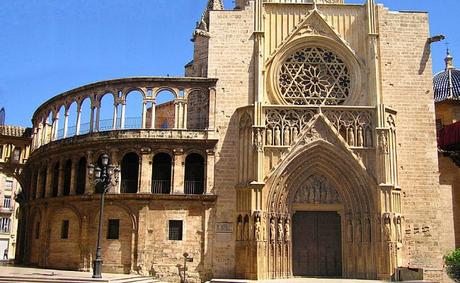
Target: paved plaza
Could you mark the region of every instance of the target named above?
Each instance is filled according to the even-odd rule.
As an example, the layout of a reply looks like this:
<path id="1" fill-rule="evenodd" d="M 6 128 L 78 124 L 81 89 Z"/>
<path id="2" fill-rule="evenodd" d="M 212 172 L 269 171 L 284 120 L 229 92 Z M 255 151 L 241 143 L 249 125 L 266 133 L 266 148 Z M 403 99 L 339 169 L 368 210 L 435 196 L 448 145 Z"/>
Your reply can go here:
<path id="1" fill-rule="evenodd" d="M 88 272 L 71 271 L 50 269 L 33 268 L 13 266 L 0 266 L 0 283 L 9 282 L 62 282 L 81 283 L 85 282 L 130 283 L 151 283 L 156 282 L 161 283 L 163 282 L 150 278 L 137 275 L 116 274 L 108 273 L 104 273 L 102 279 L 92 279 L 92 273 Z M 381 283 L 386 281 L 370 280 L 346 279 L 307 278 L 292 278 L 290 279 L 258 280 L 259 281 L 251 280 L 214 279 L 206 283 L 253 283 L 257 282 L 264 283 L 328 283 Z M 429 282 L 427 281 L 404 281 L 407 282 Z M 197 283 L 193 280 L 190 280 L 189 283 Z"/>

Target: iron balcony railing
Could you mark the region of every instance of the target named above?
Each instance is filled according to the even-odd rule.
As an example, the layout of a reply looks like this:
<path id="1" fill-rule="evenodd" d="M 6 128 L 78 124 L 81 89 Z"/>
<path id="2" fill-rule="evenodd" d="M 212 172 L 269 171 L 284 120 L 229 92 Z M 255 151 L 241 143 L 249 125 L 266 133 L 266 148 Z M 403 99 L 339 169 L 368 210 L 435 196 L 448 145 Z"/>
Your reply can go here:
<path id="1" fill-rule="evenodd" d="M 187 194 L 203 194 L 203 191 L 204 185 L 202 181 L 185 181 L 184 186 L 184 193 Z"/>
<path id="2" fill-rule="evenodd" d="M 152 194 L 170 194 L 171 190 L 171 181 L 169 180 L 152 180 L 152 186 L 151 190 Z"/>

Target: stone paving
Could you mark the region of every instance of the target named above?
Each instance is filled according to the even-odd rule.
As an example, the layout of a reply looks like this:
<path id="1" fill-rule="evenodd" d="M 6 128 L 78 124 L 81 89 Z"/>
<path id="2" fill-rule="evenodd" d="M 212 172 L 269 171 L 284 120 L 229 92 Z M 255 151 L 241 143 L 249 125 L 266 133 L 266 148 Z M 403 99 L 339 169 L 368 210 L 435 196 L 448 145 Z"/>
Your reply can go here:
<path id="1" fill-rule="evenodd" d="M 71 271 L 24 267 L 12 266 L 0 266 L 0 282 L 71 282 L 75 283 L 86 282 L 108 282 L 106 283 L 115 282 L 119 283 L 130 282 L 143 282 L 147 283 L 158 282 L 150 278 L 136 275 L 102 273 L 102 279 L 92 279 L 92 273 L 88 272 Z"/>

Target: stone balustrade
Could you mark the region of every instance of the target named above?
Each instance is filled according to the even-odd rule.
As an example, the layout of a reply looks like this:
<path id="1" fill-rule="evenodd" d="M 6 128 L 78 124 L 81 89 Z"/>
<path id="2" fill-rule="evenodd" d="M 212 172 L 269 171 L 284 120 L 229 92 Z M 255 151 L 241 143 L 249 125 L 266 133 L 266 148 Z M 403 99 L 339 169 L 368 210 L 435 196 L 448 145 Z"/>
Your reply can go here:
<path id="1" fill-rule="evenodd" d="M 74 89 L 56 96 L 46 102 L 37 109 L 33 117 L 33 139 L 32 144 L 33 150 L 53 141 L 94 132 L 133 129 L 145 129 L 154 130 L 160 128 L 188 130 L 213 130 L 215 121 L 215 89 L 216 79 L 196 78 L 150 77 L 138 77 L 103 81 L 91 84 Z M 126 117 L 127 101 L 128 96 L 134 92 L 140 93 L 142 97 L 141 101 L 139 117 Z M 101 119 L 102 99 L 107 95 L 113 97 L 113 114 L 111 119 Z M 157 95 L 167 91 L 173 98 L 169 103 L 157 102 Z M 160 114 L 155 112 L 160 110 L 166 125 L 160 124 L 155 120 Z M 89 114 L 89 121 L 82 121 L 82 114 L 86 110 Z M 74 113 L 69 110 L 73 105 L 75 109 Z M 70 123 L 72 114 L 74 123 Z M 88 109 L 83 109 L 86 104 Z"/>

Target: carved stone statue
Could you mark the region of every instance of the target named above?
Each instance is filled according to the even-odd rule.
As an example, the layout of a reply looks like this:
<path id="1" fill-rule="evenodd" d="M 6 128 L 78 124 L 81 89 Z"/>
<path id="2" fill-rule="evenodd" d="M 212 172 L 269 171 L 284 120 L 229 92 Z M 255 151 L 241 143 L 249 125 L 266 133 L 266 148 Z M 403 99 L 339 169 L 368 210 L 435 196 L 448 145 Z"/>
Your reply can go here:
<path id="1" fill-rule="evenodd" d="M 299 131 L 298 131 L 297 127 L 293 127 L 292 136 L 292 141 L 295 142 L 297 140 Z"/>
<path id="2" fill-rule="evenodd" d="M 276 235 L 275 221 L 275 219 L 273 218 L 271 218 L 270 223 L 270 241 L 273 242 L 275 241 Z"/>
<path id="3" fill-rule="evenodd" d="M 350 146 L 355 146 L 355 139 L 354 132 L 352 127 L 348 128 L 348 142 Z"/>
<path id="4" fill-rule="evenodd" d="M 290 232 L 290 226 L 289 219 L 287 219 L 285 223 L 285 241 L 289 241 L 291 240 L 290 237 L 291 237 Z"/>
<path id="5" fill-rule="evenodd" d="M 358 130 L 358 134 L 357 132 L 358 137 L 357 138 L 357 146 L 359 147 L 363 147 L 364 145 L 364 140 L 362 127 L 359 127 Z"/>
<path id="6" fill-rule="evenodd" d="M 268 128 L 266 131 L 266 144 L 268 145 L 272 145 L 273 143 L 273 136 L 272 129 Z"/>
<path id="7" fill-rule="evenodd" d="M 262 228 L 260 214 L 256 214 L 255 217 L 255 222 L 254 226 L 255 236 L 256 241 L 258 241 L 262 240 Z"/>
<path id="8" fill-rule="evenodd" d="M 350 217 L 347 222 L 347 242 L 353 242 L 353 225 L 351 217 Z"/>
<path id="9" fill-rule="evenodd" d="M 284 233 L 283 220 L 281 219 L 279 219 L 278 224 L 278 241 L 281 242 L 284 240 Z"/>
<path id="10" fill-rule="evenodd" d="M 391 219 L 389 213 L 385 213 L 384 216 L 384 237 L 385 241 L 390 242 L 391 242 Z"/>
<path id="11" fill-rule="evenodd" d="M 279 127 L 277 126 L 276 125 L 275 132 L 274 141 L 274 145 L 281 145 L 281 132 Z"/>
<path id="12" fill-rule="evenodd" d="M 283 140 L 284 138 L 284 145 L 289 145 L 291 144 L 290 137 L 290 130 L 289 126 L 286 126 L 284 129 Z"/>
<path id="13" fill-rule="evenodd" d="M 238 219 L 236 233 L 236 237 L 237 241 L 242 240 L 242 224 L 241 219 Z"/>
<path id="14" fill-rule="evenodd" d="M 396 218 L 396 230 L 397 236 L 396 234 L 397 240 L 398 242 L 402 242 L 402 223 L 401 218 L 400 216 Z"/>
<path id="15" fill-rule="evenodd" d="M 356 242 L 358 243 L 362 242 L 362 224 L 360 219 L 358 218 L 356 221 L 356 236 L 355 234 Z"/>
<path id="16" fill-rule="evenodd" d="M 378 137 L 379 137 L 379 150 L 383 153 L 388 153 L 388 144 L 387 137 L 385 132 L 381 132 Z"/>

